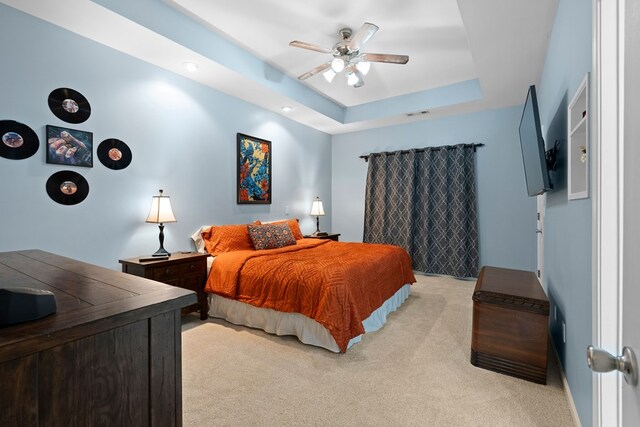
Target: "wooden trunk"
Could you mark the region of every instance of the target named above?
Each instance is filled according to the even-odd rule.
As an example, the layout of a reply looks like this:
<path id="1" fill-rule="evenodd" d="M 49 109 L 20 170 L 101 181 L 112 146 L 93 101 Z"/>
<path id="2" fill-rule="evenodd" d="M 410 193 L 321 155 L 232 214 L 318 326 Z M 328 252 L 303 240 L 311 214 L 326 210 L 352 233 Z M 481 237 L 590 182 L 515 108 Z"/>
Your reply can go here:
<path id="1" fill-rule="evenodd" d="M 102 268 L 41 251 L 0 252 L 0 287 L 23 287 L 44 289 L 54 292 L 57 303 L 57 312 L 41 319 L 0 328 L 0 426 L 87 426 L 94 425 L 125 426 L 180 426 L 182 422 L 181 393 L 181 322 L 180 309 L 196 301 L 195 293 L 142 278 Z"/>
<path id="2" fill-rule="evenodd" d="M 548 325 L 549 304 L 548 300 L 535 274 L 531 272 L 485 266 L 481 269 L 473 295 L 473 317 L 471 351 L 471 363 L 475 366 L 542 384 L 546 384 L 547 368 Z"/>

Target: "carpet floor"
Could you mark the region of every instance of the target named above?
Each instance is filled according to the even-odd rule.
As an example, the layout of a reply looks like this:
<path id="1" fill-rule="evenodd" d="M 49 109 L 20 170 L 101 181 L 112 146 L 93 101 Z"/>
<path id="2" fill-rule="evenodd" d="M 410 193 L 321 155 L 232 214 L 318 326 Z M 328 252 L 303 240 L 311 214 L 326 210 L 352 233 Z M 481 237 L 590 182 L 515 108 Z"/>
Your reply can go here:
<path id="1" fill-rule="evenodd" d="M 417 276 L 418 282 L 412 286 L 412 294 L 402 306 L 388 317 L 388 322 L 381 330 L 367 335 L 344 354 L 335 354 L 323 349 L 302 344 L 296 338 L 272 336 L 262 331 L 234 325 L 219 319 L 200 320 L 193 314 L 183 319 L 183 418 L 185 426 L 512 426 L 575 426 L 555 358 L 550 352 L 547 385 L 540 385 L 475 367 L 470 362 L 473 281 L 463 281 L 445 277 Z"/>

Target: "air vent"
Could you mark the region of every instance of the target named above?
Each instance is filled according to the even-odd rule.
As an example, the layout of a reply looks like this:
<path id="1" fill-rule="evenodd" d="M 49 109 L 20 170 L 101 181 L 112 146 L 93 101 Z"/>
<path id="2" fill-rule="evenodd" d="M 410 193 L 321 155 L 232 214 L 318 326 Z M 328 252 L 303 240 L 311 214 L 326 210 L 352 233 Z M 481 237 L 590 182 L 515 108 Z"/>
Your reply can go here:
<path id="1" fill-rule="evenodd" d="M 424 111 L 415 112 L 406 114 L 407 117 L 411 117 L 423 115 L 429 114 L 431 113 L 427 110 L 422 110 Z"/>

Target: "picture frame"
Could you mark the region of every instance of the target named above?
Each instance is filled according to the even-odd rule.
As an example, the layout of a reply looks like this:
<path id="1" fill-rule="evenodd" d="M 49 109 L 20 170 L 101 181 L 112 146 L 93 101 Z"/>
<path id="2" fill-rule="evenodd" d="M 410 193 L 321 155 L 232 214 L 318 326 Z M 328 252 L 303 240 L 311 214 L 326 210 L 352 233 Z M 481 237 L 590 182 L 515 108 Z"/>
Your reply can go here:
<path id="1" fill-rule="evenodd" d="M 63 165 L 68 166 L 93 167 L 93 133 L 60 126 L 46 125 L 46 143 L 47 147 L 46 154 L 46 163 Z"/>
<path id="2" fill-rule="evenodd" d="M 237 204 L 272 204 L 272 170 L 271 163 L 272 155 L 271 142 L 263 139 L 240 133 L 237 133 Z"/>

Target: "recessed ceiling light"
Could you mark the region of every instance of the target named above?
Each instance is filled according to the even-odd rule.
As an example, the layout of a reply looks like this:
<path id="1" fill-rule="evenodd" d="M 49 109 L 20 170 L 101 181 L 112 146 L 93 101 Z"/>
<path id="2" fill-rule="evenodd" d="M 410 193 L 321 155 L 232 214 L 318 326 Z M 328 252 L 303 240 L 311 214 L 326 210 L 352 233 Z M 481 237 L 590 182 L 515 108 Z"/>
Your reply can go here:
<path id="1" fill-rule="evenodd" d="M 200 67 L 196 64 L 192 62 L 184 62 L 184 66 L 188 71 L 193 72 L 197 71 L 199 68 Z"/>
<path id="2" fill-rule="evenodd" d="M 283 106 L 282 109 L 283 112 L 287 113 L 292 111 L 294 109 L 290 106 Z"/>

